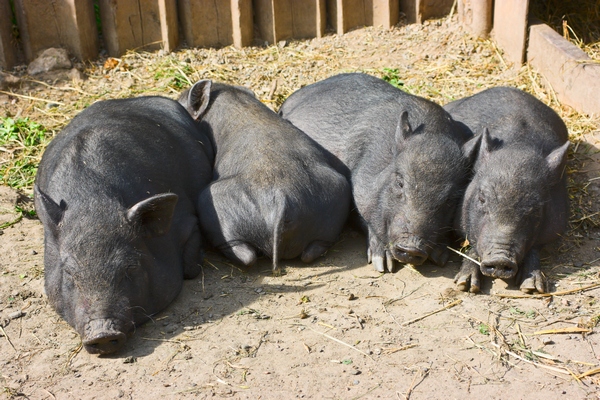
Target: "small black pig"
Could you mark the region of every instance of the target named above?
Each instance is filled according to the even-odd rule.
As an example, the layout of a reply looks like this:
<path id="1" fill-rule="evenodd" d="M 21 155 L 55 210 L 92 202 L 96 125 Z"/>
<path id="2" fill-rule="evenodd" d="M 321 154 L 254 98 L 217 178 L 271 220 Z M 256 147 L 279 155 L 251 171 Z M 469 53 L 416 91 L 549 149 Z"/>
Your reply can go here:
<path id="1" fill-rule="evenodd" d="M 81 335 L 84 346 L 89 353 L 107 354 L 119 350 L 134 327 L 166 307 L 180 293 L 183 278 L 194 278 L 201 270 L 202 254 L 197 202 L 200 192 L 210 182 L 214 156 L 208 139 L 184 109 L 176 101 L 159 97 L 142 97 L 132 99 L 110 100 L 95 103 L 75 117 L 49 144 L 40 163 L 34 188 L 36 210 L 44 226 L 45 242 L 45 288 L 50 304 Z"/>
<path id="2" fill-rule="evenodd" d="M 291 95 L 280 108 L 280 114 L 302 130 L 323 147 L 343 166 L 339 169 L 351 183 L 354 201 L 363 227 L 368 235 L 368 262 L 372 262 L 377 271 L 384 272 L 384 264 L 391 273 L 394 268 L 394 260 L 419 266 L 429 258 L 439 265 L 444 265 L 448 258 L 446 246 L 455 211 L 467 182 L 467 175 L 471 157 L 478 144 L 479 137 L 470 138 L 439 105 L 425 99 L 408 94 L 375 77 L 359 73 L 337 75 L 302 88 Z"/>
<path id="3" fill-rule="evenodd" d="M 540 270 L 539 249 L 545 244 L 557 239 L 566 229 L 568 217 L 568 199 L 566 185 L 565 167 L 568 144 L 568 131 L 563 121 L 554 111 L 532 96 L 518 89 L 506 87 L 497 87 L 485 90 L 475 95 L 449 103 L 445 108 L 455 120 L 464 124 L 473 132 L 483 131 L 483 136 L 474 169 L 474 175 L 465 193 L 464 199 L 456 220 L 456 228 L 472 245 L 469 255 L 482 259 L 480 267 L 466 258 L 455 280 L 462 291 L 479 292 L 481 275 L 504 279 L 515 278 L 522 292 L 547 292 L 546 280 Z"/>
<path id="4" fill-rule="evenodd" d="M 252 92 L 244 88 L 203 80 L 181 94 L 179 101 L 208 133 L 215 151 L 214 181 L 202 192 L 200 202 L 202 206 L 201 222 L 203 230 L 212 244 L 230 259 L 247 266 L 252 265 L 260 252 L 272 258 L 274 271 L 278 269 L 278 260 L 301 256 L 302 261 L 309 262 L 326 252 L 338 236 L 349 213 L 350 189 L 346 179 L 329 165 L 323 150 L 302 132 L 257 100 Z"/>

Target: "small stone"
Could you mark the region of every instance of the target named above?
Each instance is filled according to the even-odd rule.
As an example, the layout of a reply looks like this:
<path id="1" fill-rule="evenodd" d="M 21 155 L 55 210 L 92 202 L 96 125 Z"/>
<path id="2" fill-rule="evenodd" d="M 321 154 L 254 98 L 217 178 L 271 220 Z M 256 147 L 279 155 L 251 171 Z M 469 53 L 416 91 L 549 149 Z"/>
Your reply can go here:
<path id="1" fill-rule="evenodd" d="M 137 360 L 136 358 L 132 356 L 130 356 L 126 357 L 123 361 L 123 363 L 127 364 L 131 363 L 135 363 Z"/>
<path id="2" fill-rule="evenodd" d="M 33 255 L 37 255 L 38 253 L 38 252 L 34 250 L 33 249 L 31 254 Z"/>
<path id="3" fill-rule="evenodd" d="M 554 344 L 554 341 L 550 338 L 543 338 L 542 343 L 545 345 L 549 345 Z"/>
<path id="4" fill-rule="evenodd" d="M 25 314 L 22 310 L 18 310 L 12 313 L 8 314 L 8 318 L 12 320 L 20 318 L 24 316 Z"/>
<path id="5" fill-rule="evenodd" d="M 30 75 L 34 75 L 59 69 L 71 69 L 72 64 L 69 58 L 68 53 L 65 49 L 57 48 L 48 48 L 41 53 L 35 60 L 30 63 L 27 69 L 27 73 Z"/>

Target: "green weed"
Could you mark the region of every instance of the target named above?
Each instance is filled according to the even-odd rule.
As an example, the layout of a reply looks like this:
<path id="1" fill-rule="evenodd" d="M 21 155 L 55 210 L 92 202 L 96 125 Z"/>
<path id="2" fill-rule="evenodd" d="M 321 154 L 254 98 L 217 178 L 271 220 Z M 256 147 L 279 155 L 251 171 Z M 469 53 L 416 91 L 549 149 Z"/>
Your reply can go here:
<path id="1" fill-rule="evenodd" d="M 0 175 L 1 179 L 0 184 L 7 185 L 16 189 L 32 187 L 34 181 L 41 152 L 46 141 L 48 133 L 44 127 L 40 124 L 27 118 L 19 118 L 15 119 L 8 117 L 4 118 L 0 117 Z"/>
<path id="2" fill-rule="evenodd" d="M 382 79 L 396 87 L 400 89 L 404 89 L 404 83 L 399 74 L 399 70 L 394 68 L 383 68 L 383 74 Z"/>

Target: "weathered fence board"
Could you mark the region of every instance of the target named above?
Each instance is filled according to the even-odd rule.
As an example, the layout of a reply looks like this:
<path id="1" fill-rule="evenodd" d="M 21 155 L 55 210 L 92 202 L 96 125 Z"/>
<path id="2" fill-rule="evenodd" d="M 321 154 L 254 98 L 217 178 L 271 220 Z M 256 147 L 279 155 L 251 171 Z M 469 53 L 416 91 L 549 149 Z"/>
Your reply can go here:
<path id="1" fill-rule="evenodd" d="M 454 3 L 454 0 L 400 0 L 400 9 L 406 16 L 408 23 L 421 23 L 427 19 L 443 17 L 449 13 Z"/>
<path id="2" fill-rule="evenodd" d="M 12 24 L 11 17 L 12 13 L 10 7 L 9 0 L 0 0 L 0 68 L 11 69 L 17 62 L 17 50 L 12 33 Z"/>
<path id="3" fill-rule="evenodd" d="M 193 47 L 221 47 L 229 45 L 233 43 L 232 19 L 232 3 L 228 1 L 200 0 L 178 0 L 178 9 L 184 38 L 188 46 Z"/>
<path id="4" fill-rule="evenodd" d="M 99 0 L 101 19 L 104 39 L 109 55 L 118 56 L 131 49 L 152 50 L 163 48 L 167 51 L 172 51 L 178 44 L 177 7 L 175 0 L 141 0 L 127 1 Z"/>
<path id="5" fill-rule="evenodd" d="M 342 34 L 354 28 L 362 26 L 369 26 L 373 24 L 373 0 L 327 0 L 327 10 L 329 22 L 338 34 Z"/>
<path id="6" fill-rule="evenodd" d="M 588 55 L 582 50 L 566 40 L 559 34 L 547 25 L 539 23 L 531 25 L 529 32 L 529 44 L 527 50 L 527 59 L 530 64 L 543 73 L 544 80 L 560 100 L 583 112 L 600 115 L 600 72 L 600 64 L 594 64 Z"/>
<path id="7" fill-rule="evenodd" d="M 233 43 L 235 47 L 241 48 L 242 47 L 251 45 L 253 40 L 254 30 L 253 15 L 252 0 L 231 0 L 232 26 Z"/>
<path id="8" fill-rule="evenodd" d="M 458 11 L 459 20 L 466 31 L 477 37 L 486 38 L 488 37 L 492 27 L 492 20 L 493 0 L 458 0 L 457 13 Z"/>
<path id="9" fill-rule="evenodd" d="M 254 0 L 255 19 L 261 39 L 271 43 L 275 43 L 281 40 L 291 38 L 305 38 L 320 37 L 324 34 L 326 26 L 325 13 L 326 13 L 325 0 Z"/>
<path id="10" fill-rule="evenodd" d="M 98 51 L 98 37 L 93 8 L 93 3 L 88 0 L 57 0 L 53 1 L 41 0 L 14 0 L 15 11 L 26 60 L 32 60 L 39 51 L 51 47 L 64 47 L 73 55 L 81 60 L 93 59 L 97 57 Z"/>
<path id="11" fill-rule="evenodd" d="M 504 0 L 494 2 L 494 18 L 492 35 L 494 39 L 503 50 L 506 58 L 518 67 L 524 62 L 528 19 L 528 10 L 529 0 Z"/>
<path id="12" fill-rule="evenodd" d="M 399 20 L 399 0 L 373 0 L 373 15 L 372 26 L 381 26 L 388 29 L 397 24 Z"/>

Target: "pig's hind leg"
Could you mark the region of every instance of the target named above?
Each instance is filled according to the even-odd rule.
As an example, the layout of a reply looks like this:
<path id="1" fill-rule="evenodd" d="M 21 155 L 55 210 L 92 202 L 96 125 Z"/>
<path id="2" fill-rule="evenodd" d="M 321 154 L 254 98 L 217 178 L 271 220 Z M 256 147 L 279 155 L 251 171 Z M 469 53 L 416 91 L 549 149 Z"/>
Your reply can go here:
<path id="1" fill-rule="evenodd" d="M 331 247 L 332 243 L 325 241 L 319 240 L 315 240 L 307 245 L 303 251 L 301 255 L 301 260 L 305 263 L 309 263 L 313 261 L 317 258 L 325 254 L 330 247 Z"/>

